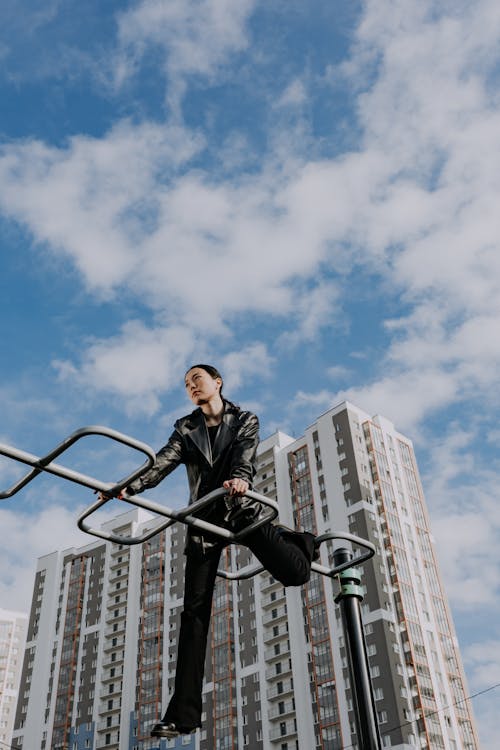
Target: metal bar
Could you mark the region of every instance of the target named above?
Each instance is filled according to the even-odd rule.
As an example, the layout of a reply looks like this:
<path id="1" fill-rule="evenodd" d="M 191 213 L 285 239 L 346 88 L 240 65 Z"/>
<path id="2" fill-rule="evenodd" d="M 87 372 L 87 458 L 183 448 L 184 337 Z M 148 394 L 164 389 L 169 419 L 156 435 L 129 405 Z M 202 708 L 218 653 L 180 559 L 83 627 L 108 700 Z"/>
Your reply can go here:
<path id="1" fill-rule="evenodd" d="M 353 567 L 359 565 L 374 556 L 376 549 L 375 545 L 369 541 L 344 531 L 332 531 L 316 537 L 316 546 L 318 547 L 327 540 L 339 539 L 348 541 L 366 550 L 367 551 L 348 561 L 343 562 L 339 562 L 332 568 L 328 568 L 317 563 L 312 564 L 311 569 L 323 575 L 330 577 L 336 577 L 339 573 L 347 568 Z"/>
<path id="2" fill-rule="evenodd" d="M 182 509 L 174 509 L 140 496 L 129 496 L 123 493 L 122 500 L 133 505 L 155 513 L 159 516 L 168 519 L 137 536 L 124 536 L 93 528 L 86 523 L 87 518 L 112 498 L 103 497 L 99 499 L 83 512 L 77 520 L 78 527 L 83 531 L 90 534 L 119 544 L 130 545 L 141 543 L 155 535 L 175 522 L 179 521 L 191 527 L 217 536 L 228 543 L 238 542 L 258 528 L 276 518 L 278 514 L 278 505 L 274 500 L 251 490 L 247 491 L 245 497 L 255 500 L 265 506 L 255 521 L 244 529 L 236 533 L 198 517 L 193 514 L 211 505 L 228 493 L 224 488 L 219 488 L 200 499 Z"/>
<path id="3" fill-rule="evenodd" d="M 229 572 L 222 569 L 218 569 L 217 575 L 223 578 L 230 580 L 246 580 L 251 578 L 259 573 L 263 572 L 265 569 L 262 565 L 258 564 L 253 564 L 235 572 Z"/>
<path id="4" fill-rule="evenodd" d="M 345 569 L 359 565 L 374 555 L 376 550 L 374 545 L 370 542 L 347 532 L 337 531 L 332 531 L 316 537 L 316 547 L 318 547 L 327 540 L 338 539 L 349 541 L 358 546 L 366 549 L 366 551 L 352 560 L 337 564 L 332 568 L 328 567 L 316 562 L 311 563 L 311 570 L 322 575 L 333 578 Z M 233 573 L 221 570 L 217 571 L 219 576 L 233 580 L 246 580 L 263 571 L 264 567 L 259 564 L 253 564 Z"/>
<path id="5" fill-rule="evenodd" d="M 77 430 L 69 436 L 47 455 L 41 458 L 27 452 L 5 444 L 0 444 L 0 454 L 24 464 L 30 465 L 33 469 L 7 490 L 0 492 L 0 499 L 6 499 L 12 497 L 42 472 L 49 473 L 97 491 L 101 491 L 116 494 L 148 469 L 152 467 L 156 459 L 156 454 L 148 445 L 133 438 L 110 428 L 102 426 L 89 426 Z M 61 454 L 77 441 L 88 435 L 99 435 L 113 440 L 145 454 L 147 459 L 143 465 L 118 482 L 105 482 L 70 469 L 53 462 L 53 459 Z"/>
<path id="6" fill-rule="evenodd" d="M 340 606 L 349 665 L 351 683 L 355 709 L 354 713 L 359 747 L 365 750 L 381 750 L 381 743 L 369 670 L 369 666 L 360 612 L 360 602 L 363 598 L 360 585 L 360 577 L 352 567 L 353 560 L 352 551 L 342 548 L 334 551 L 334 561 L 338 567 L 342 567 L 339 577 L 341 591 L 335 600 Z M 346 562 L 350 567 L 345 567 Z"/>

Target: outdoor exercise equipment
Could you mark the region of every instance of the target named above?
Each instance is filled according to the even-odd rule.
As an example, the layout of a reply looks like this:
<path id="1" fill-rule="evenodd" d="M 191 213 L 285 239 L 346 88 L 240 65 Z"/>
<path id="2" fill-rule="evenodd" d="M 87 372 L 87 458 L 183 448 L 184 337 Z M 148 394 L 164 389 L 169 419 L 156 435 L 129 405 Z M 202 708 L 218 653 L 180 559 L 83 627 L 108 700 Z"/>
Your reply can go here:
<path id="1" fill-rule="evenodd" d="M 237 532 L 209 522 L 195 515 L 228 495 L 224 488 L 217 489 L 182 509 L 174 509 L 140 496 L 128 496 L 124 489 L 135 479 L 152 467 L 157 455 L 148 445 L 120 432 L 104 426 L 88 426 L 75 431 L 45 456 L 39 457 L 0 442 L 0 454 L 32 468 L 9 488 L 0 492 L 0 500 L 11 498 L 43 472 L 51 474 L 102 493 L 77 519 L 78 526 L 82 531 L 105 540 L 124 545 L 140 544 L 176 522 L 216 535 L 227 543 L 240 543 L 249 533 L 278 517 L 278 505 L 274 500 L 251 490 L 247 491 L 245 498 L 260 504 L 260 511 L 252 523 Z M 361 750 L 380 750 L 381 746 L 360 612 L 360 603 L 363 598 L 359 575 L 355 568 L 376 554 L 373 543 L 346 532 L 331 531 L 316 538 L 318 549 L 325 541 L 341 540 L 357 546 L 357 555 L 343 546 L 333 552 L 334 567 L 329 567 L 313 561 L 311 570 L 330 578 L 339 578 L 340 591 L 335 600 L 341 610 L 354 702 L 357 733 Z M 118 482 L 105 482 L 58 464 L 53 461 L 81 438 L 98 435 L 122 444 L 145 455 L 146 462 Z M 136 536 L 126 536 L 90 526 L 86 521 L 90 516 L 119 494 L 121 501 L 157 514 L 151 527 Z M 219 570 L 217 575 L 232 580 L 249 579 L 265 569 L 260 565 L 251 565 L 234 572 Z"/>

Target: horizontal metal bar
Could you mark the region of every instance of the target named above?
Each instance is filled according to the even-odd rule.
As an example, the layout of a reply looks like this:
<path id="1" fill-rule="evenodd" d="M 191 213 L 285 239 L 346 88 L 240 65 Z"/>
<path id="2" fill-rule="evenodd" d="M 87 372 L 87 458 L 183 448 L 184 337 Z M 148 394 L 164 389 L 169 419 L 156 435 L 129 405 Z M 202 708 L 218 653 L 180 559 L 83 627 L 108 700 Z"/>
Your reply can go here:
<path id="1" fill-rule="evenodd" d="M 47 455 L 41 458 L 27 452 L 5 444 L 0 444 L 0 454 L 34 468 L 7 490 L 0 492 L 0 499 L 6 499 L 12 497 L 42 472 L 46 472 L 97 491 L 103 491 L 112 494 L 117 494 L 132 481 L 154 465 L 156 454 L 148 445 L 120 432 L 104 426 L 89 426 L 77 430 L 69 436 Z M 118 482 L 105 482 L 60 465 L 53 462 L 53 459 L 60 455 L 80 439 L 90 435 L 99 435 L 113 440 L 145 454 L 147 458 L 146 463 Z"/>
<path id="2" fill-rule="evenodd" d="M 243 530 L 236 533 L 198 517 L 193 514 L 207 507 L 228 494 L 226 489 L 219 488 L 182 509 L 174 509 L 140 496 L 130 496 L 123 493 L 122 500 L 137 507 L 150 511 L 167 520 L 155 525 L 153 530 L 146 530 L 141 534 L 129 536 L 122 535 L 89 526 L 86 522 L 87 518 L 112 498 L 100 498 L 82 513 L 77 520 L 78 527 L 83 531 L 92 535 L 124 545 L 132 545 L 141 543 L 176 522 L 183 523 L 202 532 L 213 534 L 228 543 L 239 542 L 248 534 L 277 517 L 278 513 L 278 505 L 274 500 L 249 489 L 245 496 L 258 502 L 265 506 L 255 521 Z"/>
<path id="3" fill-rule="evenodd" d="M 373 556 L 376 550 L 375 546 L 370 542 L 360 538 L 347 532 L 339 532 L 333 531 L 317 537 L 316 540 L 316 547 L 318 547 L 324 542 L 331 539 L 339 539 L 346 540 L 365 548 L 367 551 L 358 557 L 351 560 L 347 563 L 337 565 L 333 568 L 328 567 L 316 562 L 311 563 L 311 570 L 319 574 L 329 577 L 336 577 L 341 571 L 350 567 L 355 567 Z M 218 575 L 229 580 L 246 580 L 266 570 L 262 565 L 254 563 L 235 572 L 230 572 L 222 570 L 218 570 Z"/>
<path id="4" fill-rule="evenodd" d="M 216 572 L 218 576 L 228 580 L 245 580 L 249 579 L 262 572 L 266 569 L 260 564 L 255 564 L 243 568 L 235 572 L 230 572 L 220 569 Z"/>
<path id="5" fill-rule="evenodd" d="M 343 570 L 349 567 L 355 567 L 374 556 L 376 551 L 375 545 L 366 540 L 344 531 L 332 531 L 316 537 L 316 546 L 318 547 L 326 541 L 336 539 L 348 541 L 366 550 L 364 553 L 346 562 L 337 565 L 332 568 L 327 567 L 315 562 L 312 563 L 311 569 L 323 575 L 330 577 L 335 577 Z"/>

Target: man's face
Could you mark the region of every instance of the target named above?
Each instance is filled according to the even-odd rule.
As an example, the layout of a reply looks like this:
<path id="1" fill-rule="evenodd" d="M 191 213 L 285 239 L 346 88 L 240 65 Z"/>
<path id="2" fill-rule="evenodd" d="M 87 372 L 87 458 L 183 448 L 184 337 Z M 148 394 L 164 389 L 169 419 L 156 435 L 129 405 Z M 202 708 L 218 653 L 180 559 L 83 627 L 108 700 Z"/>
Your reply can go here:
<path id="1" fill-rule="evenodd" d="M 207 372 L 201 368 L 195 368 L 188 371 L 185 378 L 185 385 L 187 394 L 194 404 L 198 406 L 209 401 L 219 393 L 222 383 L 220 378 L 213 379 Z"/>

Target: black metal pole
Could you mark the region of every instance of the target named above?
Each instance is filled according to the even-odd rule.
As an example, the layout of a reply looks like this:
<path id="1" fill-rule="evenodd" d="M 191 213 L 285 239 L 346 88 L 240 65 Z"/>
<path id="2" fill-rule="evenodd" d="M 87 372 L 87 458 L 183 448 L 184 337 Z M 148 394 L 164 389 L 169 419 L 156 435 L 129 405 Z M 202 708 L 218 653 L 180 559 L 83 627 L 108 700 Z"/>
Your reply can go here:
<path id="1" fill-rule="evenodd" d="M 339 604 L 341 611 L 346 648 L 348 659 L 351 685 L 359 750 L 381 750 L 381 743 L 369 671 L 369 667 L 360 613 L 360 603 L 363 598 L 360 582 L 360 577 L 355 568 L 347 568 L 340 572 L 338 577 L 342 589 L 334 601 Z M 335 566 L 339 565 L 352 559 L 352 552 L 344 548 L 334 551 L 334 562 Z"/>

